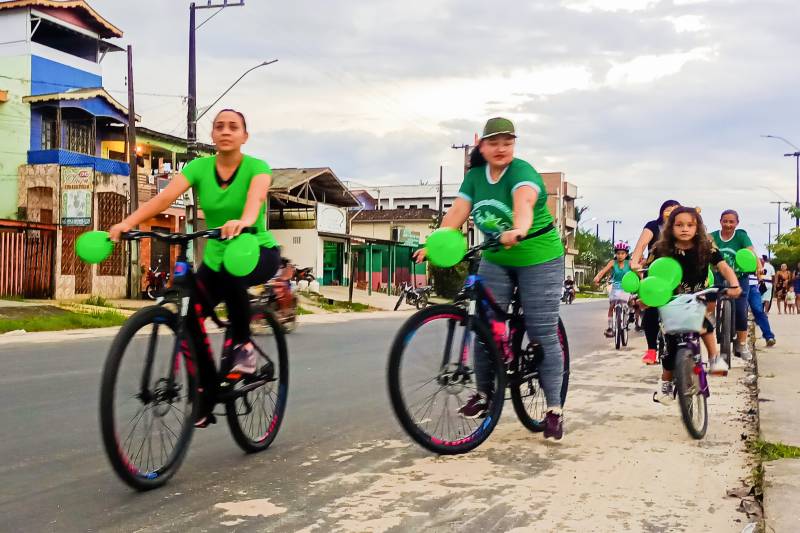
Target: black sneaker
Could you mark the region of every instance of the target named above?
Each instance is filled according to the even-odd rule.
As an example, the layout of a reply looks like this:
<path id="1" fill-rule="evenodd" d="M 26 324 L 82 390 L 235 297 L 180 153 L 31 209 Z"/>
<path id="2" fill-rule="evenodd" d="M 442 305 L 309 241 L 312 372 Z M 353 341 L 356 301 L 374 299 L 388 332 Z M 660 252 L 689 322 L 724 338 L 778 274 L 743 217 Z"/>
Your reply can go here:
<path id="1" fill-rule="evenodd" d="M 614 337 L 614 333 L 612 329 L 613 328 L 607 328 L 604 333 L 605 337 L 610 338 Z"/>
<path id="2" fill-rule="evenodd" d="M 472 419 L 477 419 L 484 415 L 488 409 L 488 398 L 486 394 L 481 392 L 477 392 L 456 412 L 465 418 Z"/>
<path id="3" fill-rule="evenodd" d="M 552 438 L 556 440 L 562 439 L 563 435 L 563 415 L 554 413 L 553 411 L 548 411 L 545 417 L 544 438 Z"/>

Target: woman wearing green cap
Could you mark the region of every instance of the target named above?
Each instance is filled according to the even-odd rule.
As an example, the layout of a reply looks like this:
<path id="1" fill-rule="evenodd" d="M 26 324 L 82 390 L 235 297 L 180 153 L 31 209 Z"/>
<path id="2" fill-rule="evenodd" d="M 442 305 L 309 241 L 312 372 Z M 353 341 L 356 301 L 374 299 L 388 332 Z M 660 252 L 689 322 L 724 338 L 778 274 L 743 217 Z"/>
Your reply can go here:
<path id="1" fill-rule="evenodd" d="M 563 432 L 561 394 L 563 371 L 562 351 L 558 336 L 559 303 L 564 270 L 564 248 L 547 207 L 547 193 L 541 176 L 528 162 L 514 157 L 516 133 L 512 122 L 504 118 L 492 118 L 487 121 L 478 145 L 471 154 L 470 169 L 466 175 L 456 199 L 442 220 L 442 227 L 461 228 L 471 214 L 477 226 L 486 234 L 499 234 L 503 249 L 483 252 L 479 273 L 501 307 L 507 306 L 511 299 L 514 288 L 518 287 L 529 338 L 538 340 L 544 350 L 544 359 L 539 368 L 539 377 L 547 402 L 544 434 L 546 438 L 561 439 Z M 488 359 L 484 353 L 475 360 L 478 392 L 458 410 L 466 418 L 478 418 L 487 411 L 491 377 Z M 521 242 L 517 239 L 534 232 L 543 232 L 538 236 Z M 422 261 L 426 253 L 423 248 L 417 255 L 417 260 Z"/>

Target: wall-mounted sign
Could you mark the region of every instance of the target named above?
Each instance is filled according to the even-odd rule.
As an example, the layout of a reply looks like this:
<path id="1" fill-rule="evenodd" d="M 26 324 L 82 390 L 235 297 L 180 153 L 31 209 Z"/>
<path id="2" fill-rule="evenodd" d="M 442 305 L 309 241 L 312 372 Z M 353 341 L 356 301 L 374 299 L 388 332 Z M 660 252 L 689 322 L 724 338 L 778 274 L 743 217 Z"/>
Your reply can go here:
<path id="1" fill-rule="evenodd" d="M 62 166 L 60 170 L 61 192 L 61 224 L 67 226 L 84 226 L 91 225 L 92 217 L 94 171 L 93 167 L 82 167 Z"/>
<path id="2" fill-rule="evenodd" d="M 170 207 L 177 208 L 185 208 L 186 205 L 190 205 L 192 203 L 190 195 L 191 188 L 182 195 L 177 198 Z M 160 175 L 156 177 L 157 192 L 160 193 L 170 183 L 171 179 L 169 175 Z"/>
<path id="3" fill-rule="evenodd" d="M 346 234 L 346 210 L 327 204 L 317 203 L 317 231 L 322 232 L 341 234 Z"/>

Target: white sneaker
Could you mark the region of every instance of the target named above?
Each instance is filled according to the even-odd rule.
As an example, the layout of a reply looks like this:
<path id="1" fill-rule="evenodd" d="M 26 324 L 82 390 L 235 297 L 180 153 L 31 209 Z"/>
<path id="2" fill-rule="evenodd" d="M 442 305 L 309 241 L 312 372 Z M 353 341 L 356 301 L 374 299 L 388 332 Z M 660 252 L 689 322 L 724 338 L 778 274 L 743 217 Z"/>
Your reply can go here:
<path id="1" fill-rule="evenodd" d="M 674 400 L 674 386 L 672 381 L 661 381 L 660 390 L 654 394 L 654 399 L 658 402 L 667 405 L 671 404 Z"/>
<path id="2" fill-rule="evenodd" d="M 709 374 L 715 375 L 724 376 L 728 374 L 729 368 L 723 357 L 719 356 L 709 360 Z"/>
<path id="3" fill-rule="evenodd" d="M 739 345 L 737 342 L 736 347 L 736 355 L 741 358 L 745 361 L 750 361 L 754 358 L 747 345 L 748 344 Z"/>

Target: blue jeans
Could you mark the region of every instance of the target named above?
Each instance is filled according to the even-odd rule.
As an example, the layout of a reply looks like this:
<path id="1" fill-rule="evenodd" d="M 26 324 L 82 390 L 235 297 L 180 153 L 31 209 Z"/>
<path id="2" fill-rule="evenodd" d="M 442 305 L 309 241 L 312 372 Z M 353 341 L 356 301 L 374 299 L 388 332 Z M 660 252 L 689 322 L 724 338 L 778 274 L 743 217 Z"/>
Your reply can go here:
<path id="1" fill-rule="evenodd" d="M 564 256 L 545 263 L 523 267 L 504 267 L 482 260 L 480 265 L 479 274 L 483 279 L 484 286 L 490 290 L 500 308 L 504 309 L 509 306 L 515 283 L 518 287 L 525 320 L 526 331 L 530 340 L 534 339 L 542 346 L 544 357 L 539 367 L 539 380 L 544 393 L 548 407 L 562 407 L 561 394 L 563 372 L 564 372 L 561 346 L 558 336 L 559 305 L 564 271 Z M 474 364 L 478 391 L 487 391 L 491 390 L 492 380 L 491 368 L 487 355 L 483 353 L 476 353 Z"/>
<path id="2" fill-rule="evenodd" d="M 767 315 L 763 309 L 762 295 L 759 291 L 757 286 L 750 286 L 749 289 L 748 300 L 751 311 L 752 310 L 756 323 L 762 332 L 763 339 L 773 339 L 775 336 L 771 329 Z"/>

